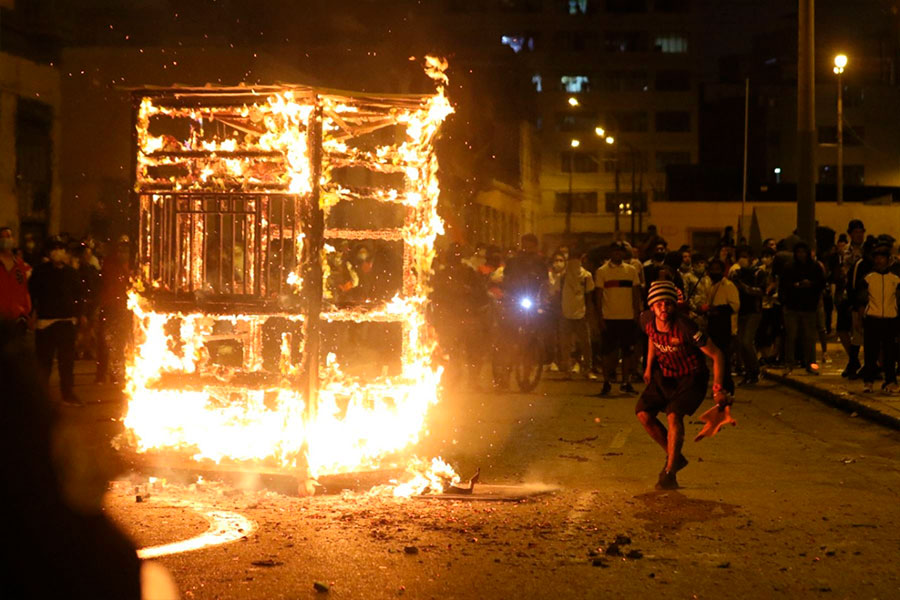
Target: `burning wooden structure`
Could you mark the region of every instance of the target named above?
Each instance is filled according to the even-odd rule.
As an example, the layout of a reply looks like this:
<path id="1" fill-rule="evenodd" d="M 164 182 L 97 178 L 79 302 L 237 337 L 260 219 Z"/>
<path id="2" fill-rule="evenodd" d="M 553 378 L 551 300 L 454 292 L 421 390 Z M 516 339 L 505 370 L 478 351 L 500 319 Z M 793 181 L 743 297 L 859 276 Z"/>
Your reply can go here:
<path id="1" fill-rule="evenodd" d="M 434 95 L 377 95 L 339 92 L 300 86 L 185 87 L 142 89 L 134 91 L 134 196 L 140 212 L 138 240 L 139 276 L 129 301 L 134 314 L 134 349 L 128 365 L 126 426 L 131 446 L 139 452 L 178 453 L 198 463 L 306 470 L 312 477 L 379 467 L 420 439 L 428 406 L 436 402 L 440 371 L 432 365 L 433 339 L 424 315 L 435 239 L 443 230 L 436 210 L 439 192 L 433 142 L 440 125 L 452 110 L 443 92 L 445 62 L 429 58 L 425 70 L 438 84 Z"/>

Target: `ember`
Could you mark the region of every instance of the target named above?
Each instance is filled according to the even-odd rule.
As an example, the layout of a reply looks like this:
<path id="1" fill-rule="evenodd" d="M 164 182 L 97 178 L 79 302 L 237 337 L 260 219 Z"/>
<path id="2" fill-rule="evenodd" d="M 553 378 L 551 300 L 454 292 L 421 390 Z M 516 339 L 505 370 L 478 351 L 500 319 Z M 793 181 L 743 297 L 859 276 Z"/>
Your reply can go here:
<path id="1" fill-rule="evenodd" d="M 429 96 L 386 96 L 343 94 L 295 86 L 279 88 L 181 88 L 139 91 L 135 100 L 137 152 L 135 190 L 140 206 L 140 277 L 128 296 L 135 323 L 135 344 L 127 372 L 128 411 L 125 420 L 129 445 L 139 452 L 173 452 L 194 461 L 239 462 L 304 471 L 311 477 L 387 466 L 421 438 L 428 408 L 436 402 L 441 370 L 431 363 L 435 342 L 424 315 L 435 240 L 444 230 L 436 211 L 439 191 L 433 141 L 443 120 L 453 111 L 444 93 L 446 62 L 428 57 L 425 72 L 437 82 L 437 93 Z M 343 264 L 335 249 L 350 240 L 402 245 L 397 291 L 380 297 L 352 298 L 332 284 L 331 270 Z M 399 369 L 352 375 L 323 342 L 324 328 L 363 323 L 393 325 L 401 332 Z M 402 223 L 393 228 L 370 222 L 347 224 L 338 218 L 337 206 L 365 202 L 402 210 Z M 434 489 L 442 481 L 458 482 L 449 464 L 413 462 L 440 472 L 423 474 L 398 490 L 398 496 Z"/>

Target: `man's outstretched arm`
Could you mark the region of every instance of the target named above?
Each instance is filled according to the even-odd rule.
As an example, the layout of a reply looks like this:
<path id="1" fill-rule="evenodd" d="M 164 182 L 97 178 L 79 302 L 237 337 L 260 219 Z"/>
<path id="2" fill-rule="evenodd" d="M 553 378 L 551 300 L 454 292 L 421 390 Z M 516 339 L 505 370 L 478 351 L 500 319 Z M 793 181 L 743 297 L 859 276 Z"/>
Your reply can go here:
<path id="1" fill-rule="evenodd" d="M 711 339 L 707 339 L 706 343 L 701 348 L 702 352 L 713 360 L 713 375 L 714 373 L 713 385 L 714 399 L 717 403 L 725 399 L 724 393 L 722 391 L 722 383 L 724 379 L 724 358 L 721 350 L 715 345 Z"/>

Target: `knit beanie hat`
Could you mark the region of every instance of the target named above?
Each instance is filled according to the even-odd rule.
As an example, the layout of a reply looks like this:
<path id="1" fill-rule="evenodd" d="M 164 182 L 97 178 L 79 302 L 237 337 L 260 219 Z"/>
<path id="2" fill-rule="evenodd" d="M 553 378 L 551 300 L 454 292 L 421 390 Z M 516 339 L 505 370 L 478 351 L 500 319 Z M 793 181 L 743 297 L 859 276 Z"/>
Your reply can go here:
<path id="1" fill-rule="evenodd" d="M 652 282 L 649 289 L 648 298 L 648 306 L 652 306 L 656 302 L 663 300 L 668 300 L 673 303 L 677 303 L 677 289 L 674 283 L 670 281 L 661 280 Z"/>

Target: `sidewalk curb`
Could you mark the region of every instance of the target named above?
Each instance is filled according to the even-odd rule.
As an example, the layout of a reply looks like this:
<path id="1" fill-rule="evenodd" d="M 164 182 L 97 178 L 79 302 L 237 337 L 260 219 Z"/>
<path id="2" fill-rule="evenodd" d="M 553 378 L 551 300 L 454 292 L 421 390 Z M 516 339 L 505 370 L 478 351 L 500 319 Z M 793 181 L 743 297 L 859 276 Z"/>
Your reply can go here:
<path id="1" fill-rule="evenodd" d="M 900 418 L 886 414 L 856 399 L 852 395 L 837 393 L 812 384 L 801 381 L 794 378 L 776 373 L 763 369 L 761 375 L 765 378 L 785 385 L 815 398 L 831 406 L 849 413 L 856 412 L 859 416 L 883 426 L 900 431 Z"/>

